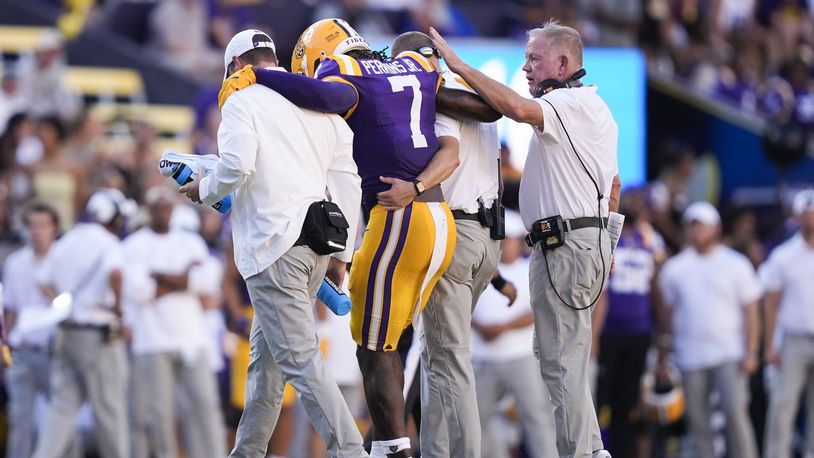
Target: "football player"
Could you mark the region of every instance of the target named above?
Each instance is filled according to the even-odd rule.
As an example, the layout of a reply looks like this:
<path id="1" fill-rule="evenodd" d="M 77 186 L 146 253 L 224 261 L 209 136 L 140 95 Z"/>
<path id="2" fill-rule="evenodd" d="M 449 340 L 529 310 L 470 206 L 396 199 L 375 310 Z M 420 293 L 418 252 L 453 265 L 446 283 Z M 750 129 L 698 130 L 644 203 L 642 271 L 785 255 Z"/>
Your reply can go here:
<path id="1" fill-rule="evenodd" d="M 362 181 L 362 204 L 370 219 L 360 248 L 355 254 L 350 274 L 351 330 L 358 347 L 357 356 L 364 378 L 365 392 L 374 427 L 373 457 L 411 457 L 411 448 L 404 423 L 403 378 L 402 361 L 396 350 L 399 338 L 425 305 L 435 284 L 450 263 L 455 244 L 455 224 L 440 188 L 440 183 L 449 176 L 458 164 L 458 140 L 450 136 L 436 137 L 434 132 L 436 99 L 442 80 L 440 73 L 427 58 L 414 51 L 406 51 L 392 59 L 372 50 L 366 41 L 342 19 L 326 19 L 313 24 L 299 38 L 292 60 L 292 74 L 245 66 L 236 58 L 235 66 L 244 68 L 225 81 L 219 100 L 222 105 L 231 93 L 256 82 L 273 89 L 300 107 L 342 114 L 354 132 L 354 156 Z M 441 96 L 443 109 L 462 110 L 479 120 L 494 121 L 496 114 L 475 96 L 464 91 L 449 90 Z"/>

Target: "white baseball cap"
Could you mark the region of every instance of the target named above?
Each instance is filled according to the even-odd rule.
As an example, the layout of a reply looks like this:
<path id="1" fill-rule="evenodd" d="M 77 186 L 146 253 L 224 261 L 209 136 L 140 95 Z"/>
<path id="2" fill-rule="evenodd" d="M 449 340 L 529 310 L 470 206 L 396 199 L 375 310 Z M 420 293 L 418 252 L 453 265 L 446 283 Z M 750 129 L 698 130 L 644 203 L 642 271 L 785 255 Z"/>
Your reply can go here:
<path id="1" fill-rule="evenodd" d="M 697 222 L 708 226 L 712 226 L 720 224 L 720 216 L 716 208 L 711 204 L 704 201 L 698 201 L 689 205 L 685 210 L 683 214 L 683 221 L 686 223 Z"/>
<path id="2" fill-rule="evenodd" d="M 792 208 L 794 216 L 800 216 L 804 213 L 808 211 L 814 211 L 814 190 L 810 189 L 798 192 L 795 196 L 792 202 Z"/>
<path id="3" fill-rule="evenodd" d="M 247 52 L 253 49 L 262 47 L 271 48 L 276 54 L 276 48 L 273 41 L 266 33 L 256 29 L 248 29 L 240 32 L 233 36 L 228 44 L 224 53 L 224 69 L 225 67 L 224 79 L 228 78 L 228 68 L 234 57 L 238 57 Z"/>

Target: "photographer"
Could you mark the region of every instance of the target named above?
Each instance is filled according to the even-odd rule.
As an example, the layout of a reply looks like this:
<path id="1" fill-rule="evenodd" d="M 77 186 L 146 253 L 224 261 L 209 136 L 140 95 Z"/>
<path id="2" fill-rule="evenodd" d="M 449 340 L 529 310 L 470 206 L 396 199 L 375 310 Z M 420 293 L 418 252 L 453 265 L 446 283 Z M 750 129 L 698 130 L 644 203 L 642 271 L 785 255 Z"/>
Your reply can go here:
<path id="1" fill-rule="evenodd" d="M 516 121 L 531 124 L 534 128 L 520 189 L 520 211 L 534 247 L 530 272 L 530 283 L 541 374 L 549 389 L 555 409 L 558 453 L 562 456 L 610 457 L 603 447 L 588 384 L 588 366 L 591 341 L 591 307 L 599 296 L 610 267 L 611 244 L 605 227 L 609 210 L 617 210 L 619 187 L 616 150 L 618 129 L 606 104 L 598 95 L 596 87 L 581 85 L 583 45 L 578 31 L 552 22 L 529 31 L 524 65 L 530 93 L 537 98 L 529 100 L 464 63 L 433 28 L 429 32 L 449 68 L 458 74 L 496 110 Z"/>

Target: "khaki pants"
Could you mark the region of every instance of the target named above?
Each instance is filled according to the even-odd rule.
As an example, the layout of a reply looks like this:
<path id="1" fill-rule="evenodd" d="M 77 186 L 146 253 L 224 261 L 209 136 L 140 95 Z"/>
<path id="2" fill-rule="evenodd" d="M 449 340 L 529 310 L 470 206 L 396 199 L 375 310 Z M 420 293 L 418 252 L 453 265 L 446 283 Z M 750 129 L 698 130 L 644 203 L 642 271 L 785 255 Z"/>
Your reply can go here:
<path id="1" fill-rule="evenodd" d="M 766 426 L 764 458 L 788 458 L 792 456 L 791 446 L 794 423 L 801 395 L 806 387 L 814 383 L 814 335 L 806 335 L 784 334 L 781 352 L 781 364 L 776 378 L 773 382 Z M 805 457 L 814 457 L 814 428 L 810 427 L 806 438 Z M 809 425 L 814 424 L 810 415 L 814 415 L 814 392 L 809 389 L 807 393 L 807 410 L 809 417 Z"/>
<path id="2" fill-rule="evenodd" d="M 245 458 L 262 458 L 266 456 L 267 446 L 280 412 L 285 384 L 289 383 L 296 389 L 312 424 L 323 440 L 331 457 L 347 458 L 368 457 L 362 447 L 362 437 L 335 381 L 328 371 L 321 354 L 313 316 L 313 305 L 327 267 L 328 257 L 316 255 L 309 247 L 299 246 L 292 248 L 263 272 L 246 279 L 255 312 L 250 339 L 251 350 L 246 387 L 245 408 L 238 427 L 235 447 L 230 456 Z"/>
<path id="3" fill-rule="evenodd" d="M 470 335 L 472 312 L 481 294 L 488 285 L 496 270 L 499 257 L 499 243 L 490 238 L 489 229 L 474 221 L 458 220 L 456 224 L 457 243 L 450 266 L 438 282 L 422 314 L 421 355 L 421 426 L 420 439 L 422 456 L 428 458 L 481 458 L 481 441 L 475 381 L 470 358 Z"/>
<path id="4" fill-rule="evenodd" d="M 599 244 L 599 228 L 584 228 L 565 233 L 565 245 L 544 253 L 537 244 L 531 257 L 530 272 L 531 303 L 534 315 L 535 331 L 535 350 L 538 356 L 541 374 L 548 388 L 554 408 L 558 453 L 562 458 L 590 457 L 593 451 L 603 448 L 590 388 L 588 370 L 591 341 L 591 309 L 573 310 L 564 304 L 563 300 L 573 307 L 585 307 L 600 294 L 604 275 L 608 274 L 610 267 L 610 243 L 606 230 L 601 233 L 601 256 Z"/>
<path id="5" fill-rule="evenodd" d="M 131 438 L 133 458 L 146 458 L 151 455 L 160 458 L 173 458 L 178 457 L 176 427 L 176 421 L 180 420 L 187 455 L 193 457 L 222 457 L 226 451 L 226 439 L 215 375 L 210 369 L 206 355 L 202 349 L 199 356 L 191 361 L 184 360 L 180 354 L 171 352 L 148 353 L 134 356 L 132 364 L 131 393 L 134 397 L 131 407 Z M 189 399 L 185 404 L 188 408 L 183 415 L 176 414 L 176 392 Z"/>
<path id="6" fill-rule="evenodd" d="M 5 370 L 6 387 L 9 395 L 8 408 L 9 429 L 6 450 L 6 458 L 27 458 L 31 456 L 35 435 L 35 420 L 34 416 L 37 396 L 39 394 L 47 395 L 51 362 L 51 358 L 46 350 L 21 349 L 13 351 L 13 366 Z"/>
<path id="7" fill-rule="evenodd" d="M 95 421 L 97 446 L 102 458 L 128 458 L 127 389 L 128 374 L 126 350 L 122 339 L 106 342 L 101 331 L 94 329 L 61 329 L 57 333 L 55 353 L 50 378 L 50 403 L 43 427 L 33 457 L 38 458 L 53 458 L 61 456 L 69 446 L 75 431 L 75 418 L 84 400 L 88 400 L 92 408 Z"/>
<path id="8" fill-rule="evenodd" d="M 682 372 L 682 376 L 686 402 L 686 411 L 690 432 L 696 447 L 696 456 L 700 458 L 715 458 L 713 433 L 710 424 L 711 411 L 710 404 L 710 395 L 713 388 L 720 395 L 722 408 L 726 418 L 727 456 L 742 458 L 757 458 L 757 446 L 748 411 L 749 398 L 748 378 L 740 369 L 740 362 L 734 361 L 709 368 Z"/>
<path id="9" fill-rule="evenodd" d="M 483 440 L 482 445 L 482 458 L 508 458 L 507 450 L 501 450 L 492 433 L 492 421 L 499 402 L 505 393 L 511 396 L 519 412 L 529 456 L 533 458 L 554 458 L 558 456 L 555 439 L 555 424 L 553 414 L 553 407 L 546 387 L 540 378 L 538 364 L 533 355 L 507 361 L 487 361 L 473 363 L 477 382 L 478 407 Z"/>

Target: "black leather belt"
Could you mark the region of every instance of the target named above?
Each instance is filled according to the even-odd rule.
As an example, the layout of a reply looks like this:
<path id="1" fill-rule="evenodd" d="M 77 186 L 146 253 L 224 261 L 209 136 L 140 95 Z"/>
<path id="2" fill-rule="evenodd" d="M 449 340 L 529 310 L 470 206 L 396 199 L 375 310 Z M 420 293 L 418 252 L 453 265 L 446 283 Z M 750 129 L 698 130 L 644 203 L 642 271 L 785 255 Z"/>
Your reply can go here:
<path id="1" fill-rule="evenodd" d="M 563 221 L 562 222 L 562 232 L 570 232 L 579 229 L 595 227 L 598 228 L 602 228 L 607 227 L 607 218 L 589 217 L 582 217 Z M 542 226 L 539 224 L 547 219 L 535 221 L 532 225 L 532 231 L 527 234 L 525 238 L 527 245 L 531 247 L 535 246 L 536 244 L 548 236 L 538 229 Z"/>
<path id="2" fill-rule="evenodd" d="M 64 321 L 59 324 L 59 326 L 64 329 L 77 330 L 92 330 L 102 332 L 109 330 L 112 326 L 105 324 L 98 324 L 82 323 L 71 321 Z"/>
<path id="3" fill-rule="evenodd" d="M 22 344 L 18 346 L 10 346 L 11 350 L 17 352 L 22 352 L 43 353 L 48 354 L 52 351 L 48 345 L 41 346 L 41 345 Z"/>
<path id="4" fill-rule="evenodd" d="M 468 213 L 462 210 L 452 210 L 451 212 L 455 220 L 467 220 L 471 221 L 480 222 L 479 218 L 477 213 Z"/>
<path id="5" fill-rule="evenodd" d="M 607 218 L 589 217 L 582 217 L 564 221 L 564 231 L 568 232 L 579 229 L 592 227 L 599 228 L 607 228 Z"/>

